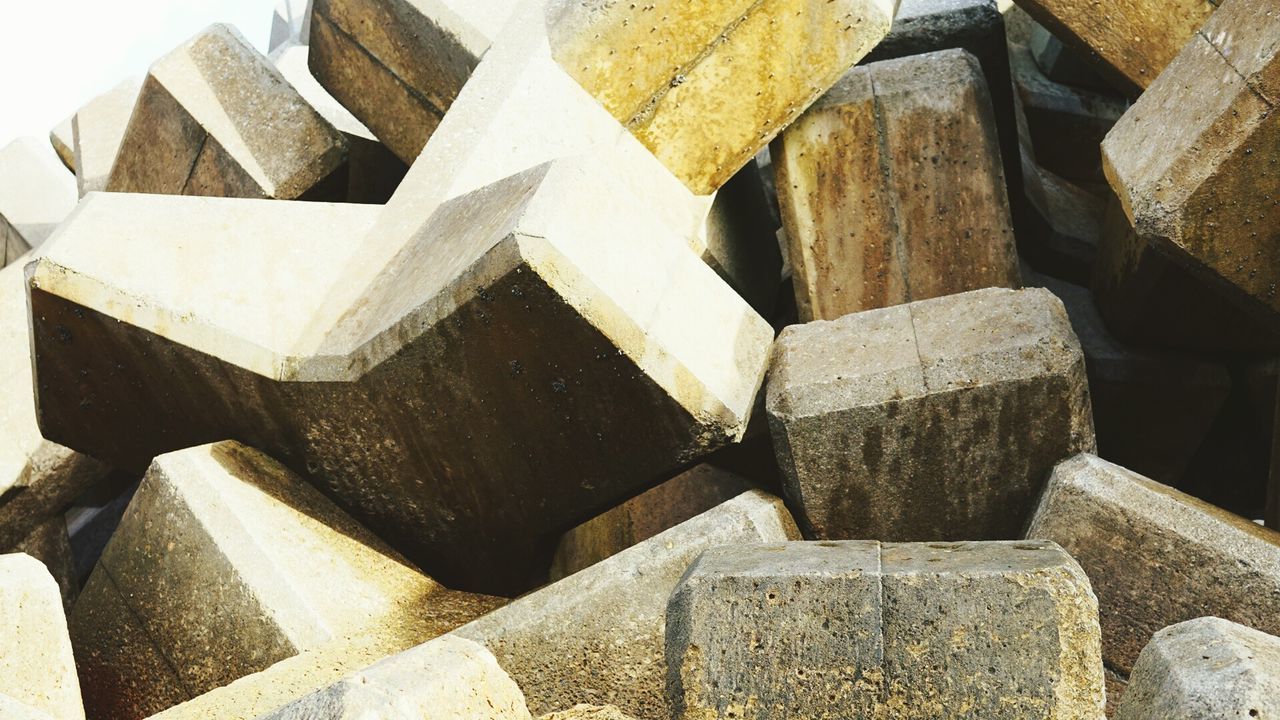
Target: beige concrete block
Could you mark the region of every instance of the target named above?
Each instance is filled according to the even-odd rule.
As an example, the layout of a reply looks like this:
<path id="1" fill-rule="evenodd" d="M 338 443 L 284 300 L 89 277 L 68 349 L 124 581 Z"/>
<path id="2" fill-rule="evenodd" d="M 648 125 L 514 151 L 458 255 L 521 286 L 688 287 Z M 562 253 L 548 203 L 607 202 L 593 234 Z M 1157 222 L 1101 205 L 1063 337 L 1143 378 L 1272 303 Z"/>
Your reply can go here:
<path id="1" fill-rule="evenodd" d="M 106 186 L 107 191 L 286 199 L 300 198 L 314 189 L 343 163 L 347 149 L 344 138 L 286 82 L 277 70 L 234 29 L 225 25 L 212 25 L 152 65 L 146 77 Z"/>
<path id="2" fill-rule="evenodd" d="M 50 142 L 63 165 L 74 174 L 76 170 L 74 152 L 74 133 L 72 125 L 74 115 L 66 118 L 50 131 Z"/>
<path id="3" fill-rule="evenodd" d="M 70 618 L 71 635 L 80 663 L 80 677 L 93 718 L 141 718 L 303 652 L 361 634 L 382 634 L 408 645 L 441 634 L 501 604 L 498 599 L 451 592 L 420 573 L 307 484 L 267 456 L 236 443 L 226 442 L 160 456 L 153 464 L 111 540 Z"/>
<path id="4" fill-rule="evenodd" d="M 778 174 L 779 199 L 787 235 L 800 320 L 833 320 L 849 313 L 989 287 L 1019 287 L 1021 283 L 991 101 L 977 60 L 965 51 L 951 50 L 874 63 L 854 69 L 777 140 L 772 149 Z"/>
<path id="5" fill-rule="evenodd" d="M 600 706 L 581 704 L 568 709 L 543 715 L 539 720 L 634 720 L 629 716 L 614 706 Z"/>
<path id="6" fill-rule="evenodd" d="M 74 178 L 63 166 L 47 144 L 35 138 L 17 138 L 0 149 L 0 267 L 16 261 L 30 250 L 42 244 L 75 207 L 77 202 Z"/>
<path id="7" fill-rule="evenodd" d="M 75 665 L 58 587 L 43 564 L 24 554 L 0 555 L 0 660 L 0 697 L 27 707 L 23 712 L 38 711 L 58 720 L 83 720 L 85 715 L 81 700 Z"/>
<path id="8" fill-rule="evenodd" d="M 33 532 L 10 550 L 15 553 L 24 553 L 41 562 L 46 568 L 57 584 L 62 598 L 64 611 L 69 614 L 79 591 L 79 583 L 76 576 L 67 525 L 62 516 L 56 516 L 47 520 L 35 529 Z"/>
<path id="9" fill-rule="evenodd" d="M 77 186 L 81 197 L 92 191 L 101 191 L 106 189 L 114 163 L 126 133 L 142 84 L 141 79 L 135 77 L 126 79 L 112 89 L 90 101 L 74 114 L 72 118 Z"/>

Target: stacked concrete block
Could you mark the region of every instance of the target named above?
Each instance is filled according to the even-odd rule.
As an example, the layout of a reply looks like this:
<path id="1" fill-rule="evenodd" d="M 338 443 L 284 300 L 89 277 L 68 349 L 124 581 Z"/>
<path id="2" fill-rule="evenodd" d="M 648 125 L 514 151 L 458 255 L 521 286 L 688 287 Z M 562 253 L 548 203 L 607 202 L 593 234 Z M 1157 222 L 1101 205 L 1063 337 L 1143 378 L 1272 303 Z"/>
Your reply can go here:
<path id="1" fill-rule="evenodd" d="M 309 42 L 311 19 L 313 8 L 313 0 L 278 0 L 272 18 L 268 43 L 269 52 L 274 52 L 286 46 L 295 45 L 307 46 Z"/>
<path id="2" fill-rule="evenodd" d="M 49 139 L 59 159 L 67 169 L 74 173 L 76 169 L 75 165 L 74 146 L 73 115 L 66 118 L 50 131 Z"/>
<path id="3" fill-rule="evenodd" d="M 64 168 L 48 145 L 35 138 L 19 138 L 0 148 L 0 267 L 13 263 L 30 250 L 42 244 L 75 207 L 77 202 L 74 177 Z"/>
<path id="4" fill-rule="evenodd" d="M 883 544 L 871 540 L 725 547 L 708 551 L 693 565 L 672 596 L 668 614 L 668 692 L 677 718 L 875 717 L 914 718 L 1102 718 L 1104 687 L 1095 599 L 1083 570 L 1053 543 Z"/>
<path id="5" fill-rule="evenodd" d="M 214 24 L 150 66 L 104 189 L 112 192 L 182 194 L 283 199 L 325 196 L 324 181 L 344 162 L 347 150 L 344 138 L 284 80 L 280 73 L 233 28 Z"/>
<path id="6" fill-rule="evenodd" d="M 1214 11 L 1217 4 L 1208 0 L 1135 0 L 1114 6 L 1101 14 L 1096 5 L 1080 0 L 1022 0 L 1018 4 L 1062 41 L 1090 58 L 1109 81 L 1135 97 L 1151 85 Z"/>
<path id="7" fill-rule="evenodd" d="M 1280 535 L 1091 455 L 1081 455 L 1056 467 L 1026 536 L 1057 542 L 1079 562 L 1089 576 L 1099 600 L 1103 638 L 1103 655 L 1108 665 L 1124 675 L 1131 671 L 1140 651 L 1155 632 L 1169 625 L 1210 614 L 1274 633 L 1280 628 Z"/>
<path id="8" fill-rule="evenodd" d="M 299 478 L 263 454 L 226 441 L 163 456 L 156 459 L 73 610 L 69 623 L 83 689 L 94 718 L 142 718 L 306 651 L 361 635 L 386 635 L 407 646 L 437 636 L 501 604 L 498 599 L 448 591 L 419 572 Z"/>
<path id="9" fill-rule="evenodd" d="M 88 192 L 105 190 L 116 158 L 129 125 L 142 83 L 139 78 L 129 78 L 91 101 L 77 111 L 72 118 L 74 146 L 75 170 L 79 194 L 82 198 Z"/>
<path id="10" fill-rule="evenodd" d="M 1275 168 L 1280 159 L 1280 131 L 1275 120 L 1275 103 L 1280 100 L 1280 15 L 1266 3 L 1227 1 L 1117 124 L 1103 143 L 1105 171 L 1130 226 L 1109 234 L 1105 242 L 1118 244 L 1117 255 L 1133 258 L 1149 246 L 1275 331 L 1280 328 L 1280 299 L 1276 291 L 1280 258 L 1269 229 L 1280 221 L 1280 175 Z"/>
<path id="11" fill-rule="evenodd" d="M 85 717 L 71 644 L 68 637 L 59 588 L 43 564 L 24 554 L 0 555 L 0 661 L 0 710 L 6 718 L 45 717 L 57 720 L 81 720 Z"/>
<path id="12" fill-rule="evenodd" d="M 1268 718 L 1280 713 L 1280 638 L 1220 618 L 1206 617 L 1180 623 L 1157 632 L 1142 652 L 1134 668 L 1130 686 L 1115 715 L 1116 720 L 1195 720 L 1201 718 Z"/>
<path id="13" fill-rule="evenodd" d="M 539 720 L 635 720 L 614 706 L 597 706 L 582 704 L 569 709 L 543 715 Z"/>
<path id="14" fill-rule="evenodd" d="M 23 553 L 41 562 L 57 583 L 65 611 L 69 613 L 78 594 L 80 583 L 76 577 L 67 524 L 62 517 L 53 517 L 39 526 L 10 550 L 14 553 Z"/>
<path id="15" fill-rule="evenodd" d="M 785 488 L 806 537 L 825 539 L 881 539 L 898 541 L 1018 538 L 1050 471 L 1060 460 L 1095 446 L 1083 354 L 1060 302 L 1044 289 L 1012 290 L 988 289 L 787 328 L 780 336 L 768 380 L 767 408 Z"/>
<path id="16" fill-rule="evenodd" d="M 1031 26 L 1031 33 L 1026 43 L 1030 49 L 1041 72 L 1050 80 L 1066 85 L 1097 90 L 1106 93 L 1114 93 L 1114 88 L 1103 79 L 1085 57 L 1078 52 L 1065 46 L 1060 40 L 1041 25 L 1037 23 Z"/>
<path id="17" fill-rule="evenodd" d="M 640 720 L 660 720 L 670 717 L 664 698 L 664 644 L 667 600 L 686 570 L 702 551 L 718 546 L 793 540 L 799 536 L 790 515 L 779 500 L 757 490 L 735 498 L 569 577 L 526 596 L 459 629 L 454 634 L 485 645 L 524 690 L 531 711 L 537 716 L 583 703 L 612 704 Z"/>
<path id="18" fill-rule="evenodd" d="M 772 148 L 800 320 L 833 320 L 846 314 L 982 288 L 1020 286 L 1013 230 L 990 101 L 978 62 L 963 50 L 952 50 L 875 63 L 854 69 L 779 138 Z"/>

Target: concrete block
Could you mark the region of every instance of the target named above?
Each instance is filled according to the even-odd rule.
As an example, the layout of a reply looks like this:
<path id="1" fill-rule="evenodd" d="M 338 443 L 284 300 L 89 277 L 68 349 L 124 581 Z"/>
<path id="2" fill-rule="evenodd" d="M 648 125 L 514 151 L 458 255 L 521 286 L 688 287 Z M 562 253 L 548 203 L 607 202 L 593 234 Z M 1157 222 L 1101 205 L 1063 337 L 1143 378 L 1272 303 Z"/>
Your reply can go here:
<path id="1" fill-rule="evenodd" d="M 1095 90 L 1114 95 L 1115 89 L 1096 70 L 1094 65 L 1076 51 L 1065 46 L 1060 40 L 1041 25 L 1037 23 L 1032 27 L 1028 45 L 1040 70 L 1049 80 L 1066 85 Z"/>
<path id="2" fill-rule="evenodd" d="M 1274 331 L 1280 331 L 1280 300 L 1275 289 L 1280 280 L 1280 254 L 1267 230 L 1280 222 L 1280 175 L 1274 169 L 1280 158 L 1280 128 L 1275 121 L 1275 106 L 1280 100 L 1280 14 L 1265 3 L 1227 1 L 1107 136 L 1102 147 L 1107 178 L 1135 235 Z"/>
<path id="3" fill-rule="evenodd" d="M 144 81 L 105 189 L 112 192 L 178 194 L 281 199 L 295 199 L 324 191 L 320 186 L 344 161 L 347 150 L 344 138 L 284 80 L 280 73 L 235 30 L 227 25 L 212 25 L 152 65 Z"/>
<path id="4" fill-rule="evenodd" d="M 10 550 L 15 553 L 23 553 L 41 562 L 58 585 L 65 613 L 69 613 L 75 601 L 80 585 L 76 577 L 67 526 L 65 520 L 58 516 L 47 520 L 35 529 L 32 533 Z"/>
<path id="5" fill-rule="evenodd" d="M 672 595 L 668 612 L 668 690 L 676 718 L 860 717 L 925 718 L 1102 718 L 1104 687 L 1096 602 L 1083 570 L 1053 543 L 880 544 L 876 540 L 748 545 L 711 549 L 696 561 Z"/>
<path id="6" fill-rule="evenodd" d="M 30 250 L 42 244 L 75 207 L 77 202 L 74 178 L 63 166 L 47 144 L 35 138 L 22 137 L 0 148 L 0 267 L 13 263 Z"/>
<path id="7" fill-rule="evenodd" d="M 456 630 L 454 634 L 484 644 L 524 691 L 531 711 L 537 716 L 581 703 L 610 704 L 641 720 L 663 720 L 670 717 L 663 693 L 665 671 L 663 648 L 667 599 L 697 555 L 709 547 L 759 542 L 779 542 L 799 538 L 794 523 L 779 499 L 753 490 L 697 516 L 563 580 L 543 588 Z"/>
<path id="8" fill-rule="evenodd" d="M 706 463 L 702 463 L 619 505 L 570 530 L 561 537 L 552 563 L 551 578 L 553 582 L 602 561 L 754 488 L 754 483 L 728 470 Z"/>
<path id="9" fill-rule="evenodd" d="M 801 320 L 833 320 L 849 313 L 984 288 L 1020 286 L 1013 230 L 990 101 L 978 62 L 964 50 L 950 50 L 856 67 L 776 141 L 771 151 L 776 163 L 779 193 Z"/>
<path id="10" fill-rule="evenodd" d="M 1019 0 L 1018 5 L 1062 41 L 1091 59 L 1108 80 L 1134 97 L 1149 87 L 1213 12 L 1217 4 L 1209 0 L 1132 0 L 1109 6 L 1105 14 L 1100 13 L 1097 5 L 1083 0 Z"/>
<path id="11" fill-rule="evenodd" d="M 1132 673 L 1130 686 L 1117 711 L 1116 720 L 1197 720 L 1201 718 L 1267 718 L 1280 714 L 1280 638 L 1219 618 L 1205 617 L 1180 623 L 1157 632 L 1142 652 Z"/>
<path id="12" fill-rule="evenodd" d="M 416 720 L 420 718 L 466 718 L 470 720 L 530 720 L 530 714 L 520 689 L 498 664 L 493 655 L 476 643 L 458 637 L 446 635 L 380 661 L 308 696 L 264 716 L 261 720 L 363 720 L 370 717 L 388 720 Z"/>
<path id="13" fill-rule="evenodd" d="M 55 720 L 49 714 L 25 704 L 16 701 L 4 695 L 0 695 L 0 715 L 9 720 Z"/>
<path id="14" fill-rule="evenodd" d="M 72 124 L 73 116 L 68 116 L 51 130 L 49 138 L 56 154 L 65 167 L 74 174 L 76 170 L 74 152 L 74 134 Z"/>
<path id="15" fill-rule="evenodd" d="M 1210 614 L 1246 624 L 1266 632 L 1280 631 L 1280 535 L 1091 455 L 1080 455 L 1056 467 L 1026 536 L 1056 541 L 1082 565 L 1098 595 L 1103 635 L 1103 656 L 1109 667 L 1127 675 L 1142 648 L 1155 632 L 1169 625 Z"/>
<path id="16" fill-rule="evenodd" d="M 0 635 L 0 697 L 26 707 L 23 712 L 39 711 L 59 720 L 82 720 L 85 716 L 76 675 L 76 666 L 68 636 L 59 588 L 43 564 L 24 554 L 0 555 L 0 625 L 4 630 Z"/>
<path id="17" fill-rule="evenodd" d="M 784 474 L 784 487 L 806 537 L 820 539 L 878 538 L 895 541 L 988 539 L 1017 539 L 1054 464 L 1095 444 L 1083 355 L 1060 302 L 1045 290 L 988 289 L 788 328 L 779 337 L 767 383 L 767 406 L 776 452 Z"/>
<path id="18" fill-rule="evenodd" d="M 142 718 L 303 652 L 358 635 L 388 635 L 407 645 L 433 638 L 501 604 L 501 600 L 448 591 L 414 568 L 294 474 L 261 453 L 230 441 L 161 456 L 154 462 L 88 582 L 70 617 L 70 632 L 79 662 L 81 683 L 91 715 L 100 718 Z"/>
<path id="19" fill-rule="evenodd" d="M 76 178 L 80 198 L 92 191 L 102 191 L 106 189 L 113 166 L 129 125 L 142 84 L 141 79 L 134 77 L 125 80 L 110 90 L 96 97 L 78 110 L 72 117 Z"/>
<path id="20" fill-rule="evenodd" d="M 545 714 L 538 720 L 634 720 L 614 706 L 596 706 L 581 704 L 567 710 Z"/>
<path id="21" fill-rule="evenodd" d="M 313 0 L 278 0 L 273 13 L 269 39 L 268 52 L 274 52 L 280 48 L 290 45 L 306 46 L 309 42 Z"/>

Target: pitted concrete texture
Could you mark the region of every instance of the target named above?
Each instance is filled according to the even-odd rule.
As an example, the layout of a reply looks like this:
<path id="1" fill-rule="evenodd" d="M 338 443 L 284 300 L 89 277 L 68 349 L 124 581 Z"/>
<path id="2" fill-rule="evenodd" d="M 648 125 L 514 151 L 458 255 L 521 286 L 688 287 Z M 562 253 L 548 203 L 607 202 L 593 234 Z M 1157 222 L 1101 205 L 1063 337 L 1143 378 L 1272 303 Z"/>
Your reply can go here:
<path id="1" fill-rule="evenodd" d="M 0 555 L 0 650 L 0 698 L 27 707 L 21 711 L 28 714 L 43 713 L 57 720 L 81 720 L 85 717 L 71 644 L 68 638 L 60 591 L 57 584 L 42 563 L 24 554 Z M 7 710 L 1 702 L 0 710 Z"/>
<path id="2" fill-rule="evenodd" d="M 776 453 L 784 474 L 784 488 L 808 539 L 881 539 L 895 541 L 1017 539 L 1051 470 L 1061 460 L 1095 446 L 1083 354 L 1060 301 L 1044 289 L 1014 290 L 987 289 L 786 328 L 778 339 L 768 380 L 767 405 Z"/>
<path id="3" fill-rule="evenodd" d="M 539 720 L 634 720 L 614 706 L 597 706 L 582 704 L 566 710 L 543 715 Z"/>
<path id="4" fill-rule="evenodd" d="M 672 596 L 668 612 L 668 692 L 676 718 L 865 718 L 1102 719 L 1104 684 L 1095 599 L 1083 571 L 1060 547 L 1046 542 L 883 544 L 873 541 L 741 545 L 708 550 L 694 563 Z"/>
<path id="5" fill-rule="evenodd" d="M 1103 655 L 1108 665 L 1124 675 L 1131 671 L 1140 652 L 1154 633 L 1169 625 L 1211 614 L 1270 633 L 1280 632 L 1280 534 L 1090 455 L 1080 455 L 1057 466 L 1026 535 L 1030 537 L 1055 541 L 1074 556 L 1088 574 L 1099 599 L 1103 637 Z"/>
<path id="6" fill-rule="evenodd" d="M 1268 718 L 1280 716 L 1280 638 L 1215 617 L 1205 617 L 1180 623 L 1157 632 L 1138 658 L 1127 689 L 1114 720 L 1199 720 L 1203 718 Z"/>

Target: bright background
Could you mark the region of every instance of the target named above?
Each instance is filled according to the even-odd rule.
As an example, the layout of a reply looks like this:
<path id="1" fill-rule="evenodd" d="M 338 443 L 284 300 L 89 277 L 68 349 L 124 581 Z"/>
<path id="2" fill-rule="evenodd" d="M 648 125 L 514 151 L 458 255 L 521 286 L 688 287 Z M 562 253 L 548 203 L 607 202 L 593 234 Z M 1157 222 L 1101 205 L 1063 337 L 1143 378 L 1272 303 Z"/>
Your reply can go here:
<path id="1" fill-rule="evenodd" d="M 214 21 L 232 24 L 259 50 L 266 53 L 276 0 L 0 0 L 0 147 L 22 134 L 46 138 L 53 127 L 95 96 L 105 92 L 130 75 L 142 76 L 151 63 Z"/>

